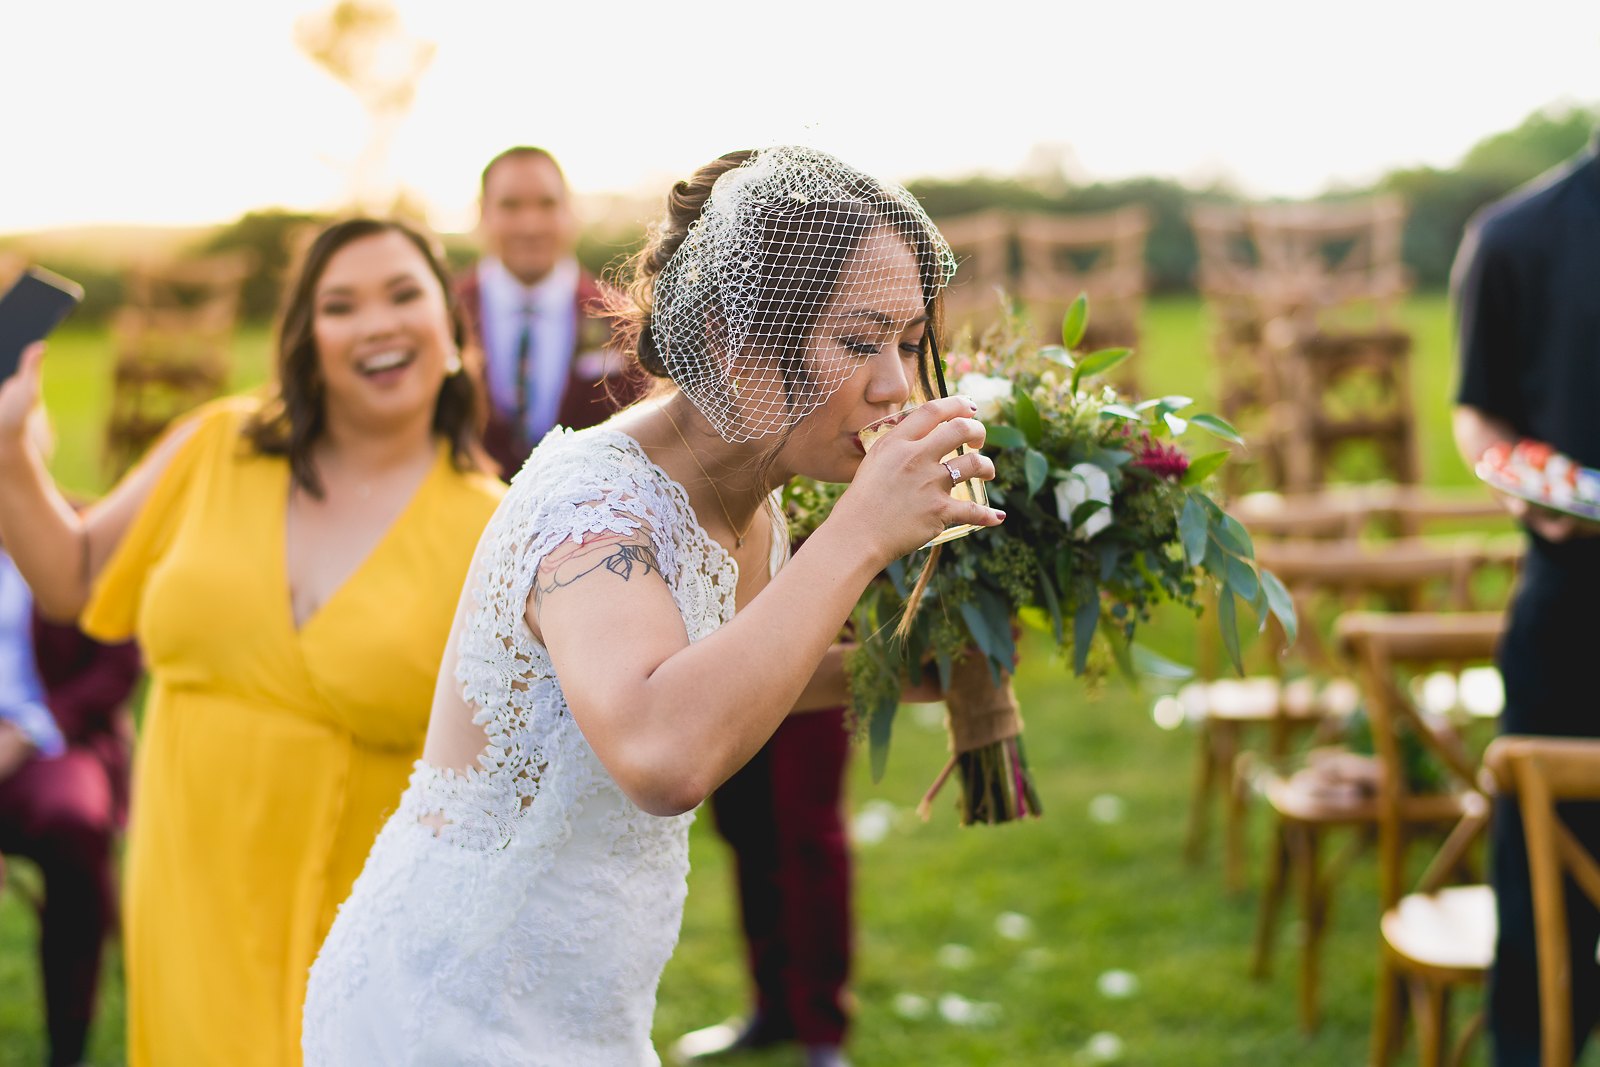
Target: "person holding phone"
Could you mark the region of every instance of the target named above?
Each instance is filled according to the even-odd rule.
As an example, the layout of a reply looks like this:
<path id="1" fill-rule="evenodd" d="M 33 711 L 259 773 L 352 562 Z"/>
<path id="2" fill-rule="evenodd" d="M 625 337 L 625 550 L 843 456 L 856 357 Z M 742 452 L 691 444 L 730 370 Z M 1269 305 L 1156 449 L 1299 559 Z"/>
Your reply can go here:
<path id="1" fill-rule="evenodd" d="M 462 365 L 462 334 L 439 257 L 427 237 L 398 222 L 358 219 L 332 224 L 313 241 L 290 292 L 277 339 L 276 382 L 267 396 L 214 401 L 174 427 L 104 499 L 79 516 L 62 499 L 22 426 L 40 396 L 44 346 L 33 346 L 0 391 L 0 533 L 42 612 L 108 640 L 138 635 L 152 678 L 137 750 L 125 883 L 128 1062 L 135 1067 L 181 1064 L 276 1067 L 296 1063 L 306 971 L 422 747 L 434 678 L 474 544 L 504 490 L 483 468 L 476 378 Z"/>

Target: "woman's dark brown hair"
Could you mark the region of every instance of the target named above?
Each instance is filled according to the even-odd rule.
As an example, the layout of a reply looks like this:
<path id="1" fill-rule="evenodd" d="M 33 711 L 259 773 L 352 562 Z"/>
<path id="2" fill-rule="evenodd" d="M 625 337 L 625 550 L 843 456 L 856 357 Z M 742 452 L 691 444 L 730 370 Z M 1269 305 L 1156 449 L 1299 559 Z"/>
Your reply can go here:
<path id="1" fill-rule="evenodd" d="M 315 291 L 333 255 L 357 239 L 397 232 L 417 249 L 442 289 L 453 338 L 464 362 L 477 356 L 466 343 L 466 333 L 440 253 L 429 238 L 401 221 L 354 217 L 328 226 L 313 240 L 287 296 L 278 331 L 275 391 L 244 431 L 247 440 L 261 454 L 288 457 L 293 482 L 317 499 L 322 493 L 311 452 L 326 430 L 325 394 L 314 337 Z M 453 464 L 461 471 L 491 469 L 480 441 L 486 413 L 476 368 L 466 364 L 444 380 L 437 399 L 432 423 L 433 433 L 450 441 Z"/>

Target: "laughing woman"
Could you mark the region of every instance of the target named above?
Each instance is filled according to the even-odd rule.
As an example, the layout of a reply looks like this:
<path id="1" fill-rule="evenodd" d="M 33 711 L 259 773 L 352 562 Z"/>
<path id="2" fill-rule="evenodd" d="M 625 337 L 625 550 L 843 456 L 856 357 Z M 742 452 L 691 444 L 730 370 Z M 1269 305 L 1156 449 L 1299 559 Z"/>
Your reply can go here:
<path id="1" fill-rule="evenodd" d="M 354 219 L 328 228 L 313 242 L 281 323 L 275 391 L 264 401 L 239 398 L 213 403 L 175 427 L 101 503 L 79 518 L 65 505 L 21 427 L 40 396 L 41 346 L 0 391 L 0 532 L 42 609 L 108 640 L 137 635 L 153 676 L 138 749 L 124 900 L 130 1065 L 179 1064 L 278 1065 L 298 1063 L 305 974 L 423 743 L 435 673 L 474 545 L 504 488 L 480 471 L 476 387 L 461 365 L 460 339 L 440 262 L 426 238 L 398 223 Z"/>

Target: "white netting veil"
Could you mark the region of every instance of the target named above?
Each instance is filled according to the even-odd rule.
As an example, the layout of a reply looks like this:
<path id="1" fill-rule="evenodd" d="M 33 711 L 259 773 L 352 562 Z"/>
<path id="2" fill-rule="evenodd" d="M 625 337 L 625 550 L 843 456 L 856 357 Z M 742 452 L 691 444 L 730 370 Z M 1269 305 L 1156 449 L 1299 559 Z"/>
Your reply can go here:
<path id="1" fill-rule="evenodd" d="M 950 248 L 914 197 L 902 187 L 873 178 L 824 153 L 804 147 L 780 146 L 761 150 L 717 179 L 700 215 L 654 281 L 650 331 L 668 375 L 726 441 L 748 441 L 777 432 L 822 405 L 879 347 L 898 344 L 898 334 L 919 317 L 957 269 Z"/>

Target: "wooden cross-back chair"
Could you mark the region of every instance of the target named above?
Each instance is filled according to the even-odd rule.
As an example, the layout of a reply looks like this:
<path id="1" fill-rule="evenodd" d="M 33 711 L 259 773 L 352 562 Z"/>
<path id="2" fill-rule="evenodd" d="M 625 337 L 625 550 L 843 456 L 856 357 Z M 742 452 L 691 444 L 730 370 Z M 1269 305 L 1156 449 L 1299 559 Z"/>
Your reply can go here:
<path id="1" fill-rule="evenodd" d="M 1248 449 L 1234 448 L 1235 458 L 1224 468 L 1225 485 L 1230 495 L 1242 492 L 1247 484 L 1275 486 L 1283 484 L 1281 461 L 1268 428 L 1276 394 L 1263 340 L 1265 306 L 1259 298 L 1261 267 L 1250 230 L 1248 209 L 1244 204 L 1200 203 L 1190 206 L 1187 216 L 1196 242 L 1197 260 L 1194 280 L 1204 302 L 1209 322 L 1208 345 L 1212 387 L 1217 412 L 1242 432 L 1251 445 Z"/>
<path id="2" fill-rule="evenodd" d="M 957 272 L 943 294 L 945 318 L 952 335 L 969 328 L 975 336 L 999 319 L 1006 294 L 1012 289 L 1014 222 L 1011 213 L 998 209 L 939 219 L 939 230 L 949 244 L 958 264 Z"/>
<path id="3" fill-rule="evenodd" d="M 1279 463 L 1280 489 L 1303 490 L 1323 485 L 1340 468 L 1348 476 L 1418 482 L 1421 476 L 1411 377 L 1411 337 L 1397 323 L 1398 306 L 1410 287 L 1400 252 L 1406 210 L 1395 196 L 1375 196 L 1345 202 L 1257 205 L 1248 209 L 1249 227 L 1260 262 L 1254 293 L 1262 328 L 1262 364 L 1270 416 L 1267 433 Z"/>
<path id="4" fill-rule="evenodd" d="M 1358 664 L 1381 770 L 1377 795 L 1379 856 L 1380 948 L 1371 1055 L 1373 1067 L 1386 1067 L 1398 1051 L 1407 1018 L 1414 1022 L 1419 1062 L 1428 1067 L 1460 1062 L 1481 1024 L 1481 1013 L 1452 1042 L 1450 1016 L 1452 992 L 1481 984 L 1493 959 L 1495 916 L 1493 890 L 1480 882 L 1460 882 L 1489 823 L 1491 782 L 1454 728 L 1419 708 L 1399 679 L 1445 663 L 1455 666 L 1491 662 L 1505 625 L 1501 611 L 1451 615 L 1427 613 L 1350 613 L 1338 620 L 1338 639 Z M 1406 892 L 1409 849 L 1440 803 L 1449 800 L 1458 808 L 1452 828 L 1411 892 Z M 1407 779 L 1403 737 L 1409 734 L 1444 771 L 1449 783 L 1442 789 L 1421 789 Z"/>
<path id="5" fill-rule="evenodd" d="M 1533 904 L 1540 1010 L 1541 1061 L 1544 1067 L 1571 1067 L 1574 1047 L 1570 949 L 1568 930 L 1569 895 L 1565 884 L 1570 880 L 1579 899 L 1586 898 L 1589 906 L 1600 909 L 1600 864 L 1595 853 L 1575 836 L 1557 808 L 1562 803 L 1600 801 L 1600 740 L 1506 735 L 1491 743 L 1484 760 L 1503 794 L 1517 797 L 1526 840 Z"/>
<path id="6" fill-rule="evenodd" d="M 1295 893 L 1303 929 L 1300 952 L 1299 1009 L 1302 1028 L 1314 1031 L 1320 1019 L 1321 951 L 1337 887 L 1375 836 L 1381 837 L 1386 810 L 1383 795 L 1383 725 L 1375 708 L 1366 670 L 1343 637 L 1349 612 L 1333 625 L 1338 641 L 1322 643 L 1312 600 L 1322 594 L 1344 607 L 1375 599 L 1391 609 L 1369 615 L 1379 618 L 1410 616 L 1392 611 L 1394 605 L 1444 607 L 1446 611 L 1426 613 L 1426 618 L 1480 620 L 1500 616 L 1480 612 L 1476 578 L 1485 571 L 1515 568 L 1520 552 L 1511 546 L 1469 538 L 1440 543 L 1409 538 L 1370 546 L 1344 544 L 1318 545 L 1318 551 L 1282 551 L 1282 546 L 1261 546 L 1257 553 L 1267 567 L 1276 569 L 1294 593 L 1302 615 L 1301 640 L 1309 643 L 1302 653 L 1311 662 L 1323 661 L 1332 679 L 1323 690 L 1340 694 L 1345 712 L 1364 706 L 1377 755 L 1368 757 L 1339 748 L 1313 748 L 1304 767 L 1291 773 L 1273 767 L 1246 768 L 1251 785 L 1271 809 L 1273 831 L 1258 920 L 1252 972 L 1259 978 L 1269 974 L 1281 909 L 1291 891 Z M 1393 810 L 1409 832 L 1435 832 L 1460 818 L 1464 801 L 1455 791 L 1409 799 Z M 1345 722 L 1327 718 L 1310 724 L 1325 741 L 1344 733 Z M 1333 838 L 1344 838 L 1343 847 L 1324 863 L 1324 848 Z"/>
<path id="7" fill-rule="evenodd" d="M 1244 831 L 1249 790 L 1235 770 L 1255 739 L 1263 742 L 1270 767 L 1281 770 L 1293 739 L 1350 710 L 1355 686 L 1343 665 L 1330 655 L 1317 620 L 1319 601 L 1335 600 L 1341 607 L 1354 607 L 1359 599 L 1386 595 L 1391 605 L 1423 607 L 1429 594 L 1435 605 L 1464 610 L 1479 606 L 1478 576 L 1486 570 L 1515 571 L 1522 542 L 1474 537 L 1449 542 L 1414 540 L 1360 544 L 1359 539 L 1374 532 L 1397 529 L 1419 533 L 1440 522 L 1503 517 L 1504 511 L 1486 494 L 1435 493 L 1391 485 L 1299 495 L 1253 494 L 1235 501 L 1228 510 L 1248 528 L 1263 564 L 1299 590 L 1303 643 L 1291 652 L 1274 643 L 1274 673 L 1243 679 L 1218 677 L 1216 644 L 1208 629 L 1201 658 L 1214 681 L 1192 683 L 1180 693 L 1189 720 L 1198 724 L 1198 760 L 1186 842 L 1186 857 L 1197 864 L 1205 855 L 1212 803 L 1219 800 L 1223 807 L 1225 881 L 1233 892 L 1246 888 Z M 1306 672 L 1292 681 L 1284 677 L 1290 668 Z"/>
<path id="8" fill-rule="evenodd" d="M 140 457 L 175 417 L 224 392 L 230 367 L 229 352 L 243 288 L 254 262 L 246 253 L 225 253 L 187 261 L 143 265 L 130 274 L 127 303 L 118 310 L 111 323 L 115 349 L 112 405 L 105 436 L 105 464 L 111 476 L 119 475 Z"/>
<path id="9" fill-rule="evenodd" d="M 1059 343 L 1059 324 L 1067 309 L 1080 292 L 1088 294 L 1090 309 L 1088 328 L 1081 345 L 1084 352 L 1115 346 L 1138 347 L 1140 324 L 1147 288 L 1144 255 L 1151 219 L 1142 206 L 1130 205 L 1110 211 L 1069 215 L 1033 213 L 1015 215 L 1015 232 L 1020 264 L 1017 292 L 1044 338 Z M 1135 392 L 1129 363 L 1121 365 L 1118 385 Z"/>

